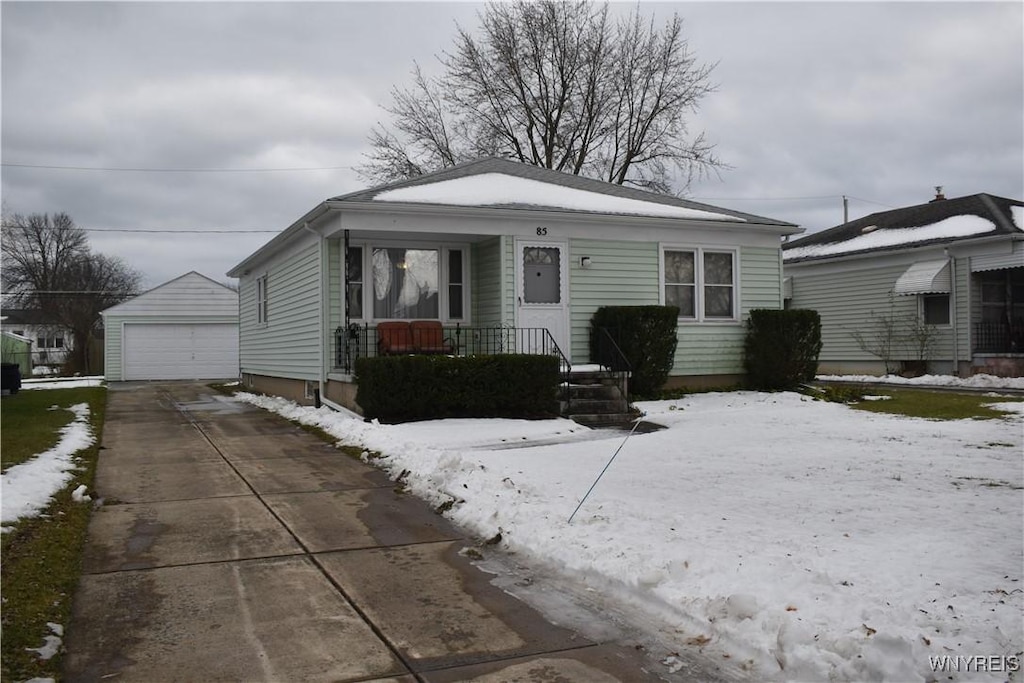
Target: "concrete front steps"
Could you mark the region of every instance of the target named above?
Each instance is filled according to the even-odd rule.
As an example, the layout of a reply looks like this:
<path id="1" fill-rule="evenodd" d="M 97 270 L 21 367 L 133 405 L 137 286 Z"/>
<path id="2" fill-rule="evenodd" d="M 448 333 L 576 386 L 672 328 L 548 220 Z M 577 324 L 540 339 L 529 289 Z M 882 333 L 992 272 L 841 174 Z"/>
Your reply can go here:
<path id="1" fill-rule="evenodd" d="M 569 402 L 562 401 L 561 407 L 563 415 L 583 425 L 594 428 L 619 428 L 631 426 L 634 416 L 629 410 L 627 395 L 628 373 L 587 368 L 580 370 L 572 370 L 569 379 Z"/>

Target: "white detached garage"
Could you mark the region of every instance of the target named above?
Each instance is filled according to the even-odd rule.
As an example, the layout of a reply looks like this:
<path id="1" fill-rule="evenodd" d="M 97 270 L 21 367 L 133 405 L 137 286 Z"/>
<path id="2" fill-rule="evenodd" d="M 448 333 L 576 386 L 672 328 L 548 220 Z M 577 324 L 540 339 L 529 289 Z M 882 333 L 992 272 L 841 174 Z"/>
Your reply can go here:
<path id="1" fill-rule="evenodd" d="M 105 373 L 107 381 L 222 379 L 237 378 L 239 373 L 238 344 L 238 295 L 236 291 L 193 271 L 101 312 L 105 328 Z"/>

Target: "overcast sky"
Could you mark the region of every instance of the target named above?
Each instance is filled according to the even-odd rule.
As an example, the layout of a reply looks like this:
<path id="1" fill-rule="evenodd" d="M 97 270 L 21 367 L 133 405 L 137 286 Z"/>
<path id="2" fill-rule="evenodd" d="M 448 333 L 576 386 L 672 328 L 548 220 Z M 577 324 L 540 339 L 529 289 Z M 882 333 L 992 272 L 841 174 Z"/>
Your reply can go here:
<path id="1" fill-rule="evenodd" d="M 352 168 L 361 163 L 370 126 L 382 118 L 392 85 L 407 84 L 414 61 L 434 71 L 438 54 L 450 46 L 456 23 L 475 28 L 482 5 L 467 3 L 2 3 L 2 196 L 5 213 L 66 212 L 87 230 L 94 250 L 120 257 L 143 274 L 148 288 L 193 270 L 226 282 L 225 272 L 323 199 L 365 187 Z M 1024 196 L 1024 10 L 1021 2 L 914 3 L 640 3 L 641 10 L 662 19 L 677 11 L 696 57 L 718 64 L 713 76 L 720 89 L 705 100 L 692 128 L 705 131 L 730 169 L 689 189 L 690 198 L 792 222 L 814 232 L 842 222 L 842 195 L 849 196 L 850 219 L 888 208 L 926 202 L 940 184 L 951 197 L 983 192 L 1017 198 Z M 67 170 L 17 165 L 153 171 Z M 214 230 L 269 231 L 224 236 Z M 109 229 L 185 231 L 195 232 L 113 232 Z M 329 169 L 263 172 L 237 169 Z"/>

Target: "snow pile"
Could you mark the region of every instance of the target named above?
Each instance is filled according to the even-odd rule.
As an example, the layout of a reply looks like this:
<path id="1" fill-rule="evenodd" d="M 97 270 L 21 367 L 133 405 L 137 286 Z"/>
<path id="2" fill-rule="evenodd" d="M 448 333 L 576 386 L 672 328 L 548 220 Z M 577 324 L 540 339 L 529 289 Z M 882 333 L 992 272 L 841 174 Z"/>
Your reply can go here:
<path id="1" fill-rule="evenodd" d="M 550 207 L 592 212 L 676 218 L 726 220 L 744 222 L 743 218 L 702 210 L 603 194 L 500 173 L 486 173 L 478 175 L 390 190 L 377 194 L 373 200 L 387 202 L 409 202 L 465 206 L 528 205 Z"/>
<path id="2" fill-rule="evenodd" d="M 245 400 L 329 432 L 342 442 L 383 453 L 377 463 L 396 476 L 406 470 L 410 491 L 434 504 L 453 503 L 446 515 L 484 539 L 501 532 L 503 544 L 522 555 L 563 572 L 615 602 L 646 608 L 651 626 L 683 647 L 700 648 L 711 660 L 738 666 L 760 680 L 860 680 L 923 681 L 932 676 L 929 656 L 1020 656 L 1022 631 L 1022 419 L 931 421 L 865 412 L 791 393 L 735 392 L 640 404 L 648 419 L 669 429 L 631 437 L 570 525 L 566 521 L 624 437 L 622 432 L 587 430 L 567 421 L 447 420 L 390 426 L 361 421 L 323 409 L 302 408 L 279 399 L 240 394 Z M 941 680 L 1005 680 L 1006 675 L 962 671 L 941 672 Z"/>
<path id="3" fill-rule="evenodd" d="M 86 377 L 56 378 L 39 380 L 35 379 L 22 379 L 21 390 L 40 389 L 61 389 L 102 386 L 105 380 L 105 376 L 90 376 Z"/>
<path id="4" fill-rule="evenodd" d="M 939 239 L 948 239 L 983 234 L 995 230 L 997 226 L 990 220 L 974 215 L 957 215 L 929 225 L 899 229 L 878 229 L 841 242 L 809 245 L 785 250 L 782 255 L 785 261 L 809 257 L 820 257 L 922 242 Z"/>
<path id="5" fill-rule="evenodd" d="M 38 648 L 26 648 L 28 651 L 37 652 L 40 658 L 44 660 L 48 660 L 58 653 L 62 644 L 62 639 L 64 632 L 63 625 L 52 622 L 46 622 L 52 634 L 44 636 L 44 645 Z"/>
<path id="6" fill-rule="evenodd" d="M 816 379 L 826 381 L 834 381 L 856 383 L 885 383 L 918 386 L 931 386 L 999 389 L 1024 389 L 1024 377 L 1002 377 L 986 374 L 977 374 L 970 377 L 962 378 L 951 375 L 924 375 L 917 377 L 908 378 L 897 375 L 874 376 L 870 375 L 818 375 Z"/>
<path id="7" fill-rule="evenodd" d="M 1012 205 L 1011 210 L 1012 218 L 1017 228 L 1024 230 L 1024 206 Z"/>
<path id="8" fill-rule="evenodd" d="M 79 403 L 68 408 L 75 415 L 74 420 L 60 430 L 60 438 L 57 445 L 27 461 L 13 466 L 0 475 L 0 523 L 7 525 L 21 518 L 37 515 L 49 505 L 50 499 L 74 477 L 73 471 L 79 468 L 74 459 L 74 454 L 92 445 L 95 440 L 89 422 L 90 409 L 87 403 Z"/>

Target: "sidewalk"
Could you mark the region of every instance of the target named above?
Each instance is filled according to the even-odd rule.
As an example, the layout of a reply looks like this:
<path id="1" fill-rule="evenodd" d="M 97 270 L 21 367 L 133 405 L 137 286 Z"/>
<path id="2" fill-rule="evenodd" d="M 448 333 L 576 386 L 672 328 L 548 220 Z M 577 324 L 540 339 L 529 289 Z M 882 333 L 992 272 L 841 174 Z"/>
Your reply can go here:
<path id="1" fill-rule="evenodd" d="M 396 492 L 389 478 L 283 419 L 243 403 L 226 400 L 198 383 L 111 386 L 95 488 L 106 503 L 94 514 L 85 551 L 83 571 L 66 640 L 65 679 L 69 681 L 301 681 L 657 681 L 651 662 L 631 648 L 588 640 L 554 624 L 497 587 L 459 551 L 471 543 L 420 500 Z"/>

